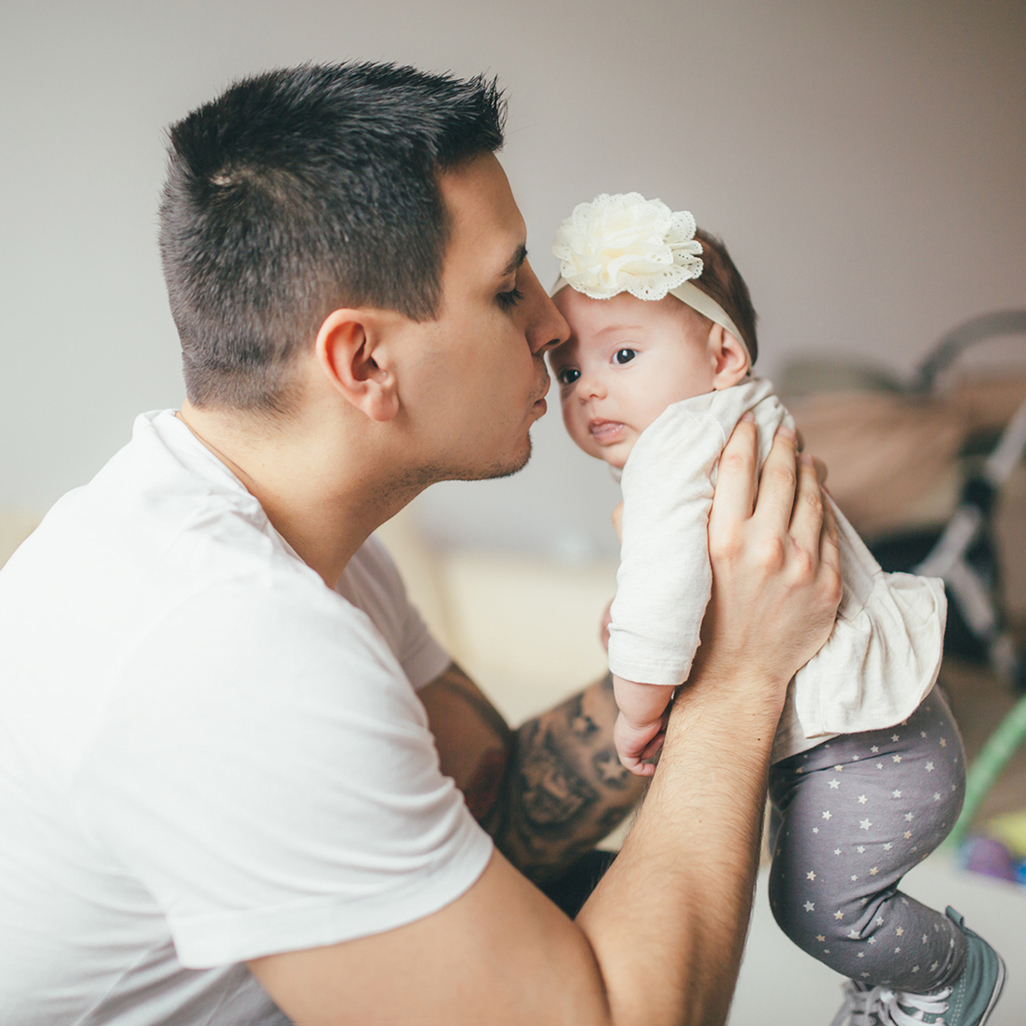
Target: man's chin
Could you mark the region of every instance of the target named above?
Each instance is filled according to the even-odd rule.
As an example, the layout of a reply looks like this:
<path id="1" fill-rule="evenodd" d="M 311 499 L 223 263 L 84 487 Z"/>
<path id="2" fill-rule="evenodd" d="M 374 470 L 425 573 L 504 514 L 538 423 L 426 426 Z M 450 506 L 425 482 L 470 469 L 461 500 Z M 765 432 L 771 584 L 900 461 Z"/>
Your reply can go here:
<path id="1" fill-rule="evenodd" d="M 467 466 L 435 465 L 421 468 L 412 481 L 418 491 L 435 483 L 446 481 L 470 481 L 495 479 L 512 476 L 524 468 L 528 462 L 532 453 L 532 442 L 528 436 L 525 447 L 518 453 L 502 461 L 490 465 L 474 467 Z"/>
<path id="2" fill-rule="evenodd" d="M 504 463 L 496 464 L 488 470 L 474 477 L 462 478 L 466 480 L 479 480 L 494 479 L 512 476 L 522 470 L 528 463 L 532 454 L 532 442 L 529 435 L 524 450 L 512 459 Z"/>

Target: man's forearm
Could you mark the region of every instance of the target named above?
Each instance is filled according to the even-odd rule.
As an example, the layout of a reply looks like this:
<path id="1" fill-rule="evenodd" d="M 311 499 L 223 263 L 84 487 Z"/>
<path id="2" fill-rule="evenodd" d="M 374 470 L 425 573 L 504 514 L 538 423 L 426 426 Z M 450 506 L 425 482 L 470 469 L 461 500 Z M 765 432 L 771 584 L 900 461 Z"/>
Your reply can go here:
<path id="1" fill-rule="evenodd" d="M 707 672 L 682 691 L 672 713 L 660 767 L 623 850 L 577 918 L 595 950 L 610 995 L 615 997 L 614 1022 L 633 1023 L 633 1009 L 646 1009 L 650 1021 L 712 1024 L 724 1022 L 736 980 L 750 913 L 764 801 L 770 741 L 776 721 L 771 703 L 757 709 L 726 679 Z M 625 936 L 647 940 L 633 947 L 624 944 Z M 653 1005 L 654 996 L 661 995 L 665 1004 Z"/>

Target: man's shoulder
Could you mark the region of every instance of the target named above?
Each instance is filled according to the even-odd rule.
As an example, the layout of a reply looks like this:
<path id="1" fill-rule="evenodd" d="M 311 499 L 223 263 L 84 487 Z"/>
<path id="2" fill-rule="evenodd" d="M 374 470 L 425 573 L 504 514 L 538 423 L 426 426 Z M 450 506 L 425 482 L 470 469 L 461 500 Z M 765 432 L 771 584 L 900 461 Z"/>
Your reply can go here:
<path id="1" fill-rule="evenodd" d="M 254 623 L 269 637 L 343 638 L 350 642 L 374 631 L 352 601 L 329 589 L 275 530 L 255 497 L 168 412 L 138 417 L 132 441 L 117 453 L 90 483 L 62 497 L 0 575 L 0 608 L 10 613 L 8 627 L 22 623 L 22 633 L 45 634 L 43 624 L 60 623 L 62 631 L 80 638 L 82 656 L 109 667 L 163 631 L 177 631 L 181 645 L 220 630 L 225 647 L 252 639 Z M 363 581 L 388 580 L 388 558 L 376 548 L 356 558 L 354 569 Z"/>

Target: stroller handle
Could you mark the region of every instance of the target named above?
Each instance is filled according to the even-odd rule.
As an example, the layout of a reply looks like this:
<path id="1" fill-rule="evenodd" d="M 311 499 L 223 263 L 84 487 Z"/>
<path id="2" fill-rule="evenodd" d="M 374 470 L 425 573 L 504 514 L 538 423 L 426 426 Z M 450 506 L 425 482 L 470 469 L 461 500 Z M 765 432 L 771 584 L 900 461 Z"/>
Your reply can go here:
<path id="1" fill-rule="evenodd" d="M 993 312 L 975 317 L 959 325 L 943 336 L 929 357 L 920 365 L 910 391 L 918 393 L 926 393 L 933 390 L 938 376 L 950 365 L 961 352 L 975 344 L 996 336 L 1021 333 L 1026 335 L 1026 308 Z"/>

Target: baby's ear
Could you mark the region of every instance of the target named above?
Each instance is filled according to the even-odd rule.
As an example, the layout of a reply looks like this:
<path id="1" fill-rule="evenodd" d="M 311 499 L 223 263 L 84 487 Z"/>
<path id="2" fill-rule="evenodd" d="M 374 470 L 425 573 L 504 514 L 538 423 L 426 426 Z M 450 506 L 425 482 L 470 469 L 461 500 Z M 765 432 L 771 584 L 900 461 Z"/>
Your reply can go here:
<path id="1" fill-rule="evenodd" d="M 709 351 L 714 367 L 713 388 L 719 390 L 733 386 L 743 379 L 749 369 L 749 360 L 746 348 L 735 336 L 720 325 L 712 324 L 709 335 Z"/>

